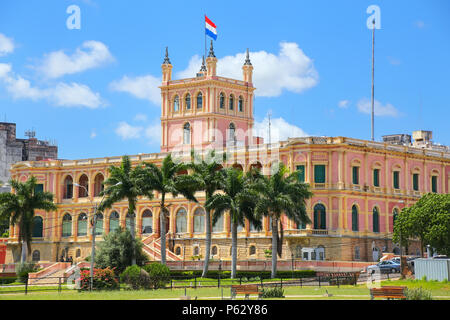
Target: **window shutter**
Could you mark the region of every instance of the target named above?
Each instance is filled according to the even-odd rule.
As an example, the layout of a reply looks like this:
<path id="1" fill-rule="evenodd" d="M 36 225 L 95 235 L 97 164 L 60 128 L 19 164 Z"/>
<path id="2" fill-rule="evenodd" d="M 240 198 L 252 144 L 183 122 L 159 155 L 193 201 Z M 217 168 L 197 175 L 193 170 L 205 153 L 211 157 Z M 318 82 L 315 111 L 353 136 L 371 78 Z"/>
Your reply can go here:
<path id="1" fill-rule="evenodd" d="M 299 179 L 301 182 L 305 182 L 305 167 L 304 165 L 301 165 L 297 166 L 298 175 Z"/>
<path id="2" fill-rule="evenodd" d="M 418 191 L 419 189 L 419 174 L 413 174 L 413 189 L 414 191 Z"/>
<path id="3" fill-rule="evenodd" d="M 375 182 L 373 182 L 375 187 L 379 187 L 379 169 L 374 169 L 373 174 L 373 181 Z"/>
<path id="4" fill-rule="evenodd" d="M 432 176 L 432 191 L 433 193 L 437 193 L 437 176 Z"/>
<path id="5" fill-rule="evenodd" d="M 373 232 L 379 232 L 379 216 L 378 211 L 375 207 L 373 211 Z"/>
<path id="6" fill-rule="evenodd" d="M 398 171 L 394 171 L 393 174 L 393 179 L 394 189 L 399 189 L 399 173 Z"/>
<path id="7" fill-rule="evenodd" d="M 315 165 L 314 167 L 314 171 L 315 183 L 325 183 L 325 165 Z"/>
<path id="8" fill-rule="evenodd" d="M 352 231 L 358 231 L 358 212 L 356 207 L 354 205 L 352 208 Z"/>
<path id="9" fill-rule="evenodd" d="M 353 184 L 358 185 L 359 183 L 359 179 L 358 172 L 359 167 L 354 166 L 352 169 L 353 169 Z"/>

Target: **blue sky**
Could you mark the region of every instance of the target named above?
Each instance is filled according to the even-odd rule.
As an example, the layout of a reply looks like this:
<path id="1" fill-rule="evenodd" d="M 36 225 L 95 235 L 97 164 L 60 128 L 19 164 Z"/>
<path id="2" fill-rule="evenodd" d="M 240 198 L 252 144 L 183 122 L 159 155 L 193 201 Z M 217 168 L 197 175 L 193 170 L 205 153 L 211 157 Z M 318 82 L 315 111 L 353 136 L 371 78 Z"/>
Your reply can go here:
<path id="1" fill-rule="evenodd" d="M 446 0 L 414 1 L 208 1 L 103 1 L 99 0 L 43 1 L 16 0 L 0 2 L 0 121 L 17 122 L 17 136 L 23 137 L 26 130 L 34 128 L 39 139 L 57 140 L 60 158 L 71 159 L 158 152 L 160 106 L 157 89 L 165 47 L 168 46 L 175 77 L 192 74 L 199 68 L 198 62 L 204 50 L 204 13 L 217 25 L 218 37 L 214 44 L 219 63 L 218 70 L 227 76 L 240 73 L 243 54 L 248 47 L 254 67 L 255 86 L 259 88 L 255 102 L 255 121 L 262 128 L 269 110 L 282 139 L 289 135 L 345 136 L 370 140 L 370 115 L 364 111 L 369 104 L 371 92 L 371 32 L 365 24 L 371 14 L 365 11 L 371 4 L 380 7 L 381 29 L 376 30 L 376 53 L 375 96 L 378 114 L 375 119 L 375 139 L 380 142 L 382 134 L 409 133 L 417 129 L 432 130 L 434 142 L 450 145 L 449 117 L 450 83 L 448 76 L 450 72 L 450 2 Z M 81 29 L 67 29 L 66 21 L 72 15 L 65 11 L 71 4 L 80 7 Z"/>

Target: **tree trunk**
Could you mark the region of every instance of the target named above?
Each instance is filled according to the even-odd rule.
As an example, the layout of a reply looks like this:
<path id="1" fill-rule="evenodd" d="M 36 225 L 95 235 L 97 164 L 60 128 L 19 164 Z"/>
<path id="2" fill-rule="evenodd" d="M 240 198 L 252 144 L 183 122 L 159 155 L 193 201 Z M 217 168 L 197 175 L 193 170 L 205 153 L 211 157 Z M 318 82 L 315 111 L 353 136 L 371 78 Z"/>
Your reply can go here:
<path id="1" fill-rule="evenodd" d="M 161 250 L 160 255 L 161 253 L 161 263 L 164 265 L 166 265 L 166 241 L 165 222 L 165 209 L 164 204 L 161 204 L 160 217 L 160 235 L 161 245 L 160 243 Z"/>
<path id="2" fill-rule="evenodd" d="M 209 261 L 211 245 L 211 223 L 210 210 L 207 209 L 206 212 L 205 222 L 206 226 L 206 240 L 205 257 L 202 275 L 202 277 L 206 277 L 208 270 L 209 265 Z"/>
<path id="3" fill-rule="evenodd" d="M 131 261 L 131 265 L 136 265 L 136 261 L 135 242 L 135 229 L 136 223 L 135 214 L 133 211 L 130 215 L 132 220 L 131 221 L 131 228 L 132 244 L 132 252 Z M 94 236 L 95 238 L 95 233 Z M 94 227 L 95 229 L 95 226 Z"/>
<path id="4" fill-rule="evenodd" d="M 26 262 L 27 260 L 27 252 L 28 250 L 26 241 L 22 241 L 21 252 L 21 262 L 22 264 Z"/>
<path id="5" fill-rule="evenodd" d="M 232 228 L 231 232 L 232 240 L 232 264 L 231 277 L 233 280 L 236 276 L 236 272 L 237 256 L 237 223 L 232 222 Z"/>
<path id="6" fill-rule="evenodd" d="M 275 278 L 276 276 L 277 262 L 278 242 L 278 219 L 273 218 L 272 221 L 272 263 L 271 274 L 271 278 Z"/>

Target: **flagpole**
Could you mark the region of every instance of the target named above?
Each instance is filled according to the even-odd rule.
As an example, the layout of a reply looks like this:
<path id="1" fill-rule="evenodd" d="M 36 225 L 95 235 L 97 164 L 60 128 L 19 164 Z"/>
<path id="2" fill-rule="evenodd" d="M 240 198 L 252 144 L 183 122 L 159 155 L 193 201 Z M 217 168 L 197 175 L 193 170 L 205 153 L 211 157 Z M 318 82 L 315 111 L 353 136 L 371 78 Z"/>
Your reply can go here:
<path id="1" fill-rule="evenodd" d="M 207 30 L 204 30 L 205 43 L 204 48 L 205 52 L 204 50 L 204 56 L 206 60 L 207 45 L 206 32 L 206 31 Z M 205 15 L 205 22 L 206 20 L 206 13 Z M 203 27 L 205 28 L 205 26 Z"/>

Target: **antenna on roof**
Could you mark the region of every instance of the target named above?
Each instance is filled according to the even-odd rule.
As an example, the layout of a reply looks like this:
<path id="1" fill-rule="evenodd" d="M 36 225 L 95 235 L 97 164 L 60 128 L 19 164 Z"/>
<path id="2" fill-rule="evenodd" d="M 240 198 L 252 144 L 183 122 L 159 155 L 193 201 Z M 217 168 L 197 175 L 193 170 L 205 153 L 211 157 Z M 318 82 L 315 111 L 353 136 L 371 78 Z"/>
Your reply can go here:
<path id="1" fill-rule="evenodd" d="M 26 136 L 31 139 L 32 137 L 33 139 L 36 135 L 36 133 L 34 129 L 30 130 L 28 130 L 25 132 L 25 136 Z"/>
<path id="2" fill-rule="evenodd" d="M 372 42 L 372 93 L 371 100 L 372 98 L 371 105 L 371 138 L 373 142 L 374 140 L 374 56 L 375 36 L 375 19 L 373 19 L 372 24 L 373 22 Z"/>

